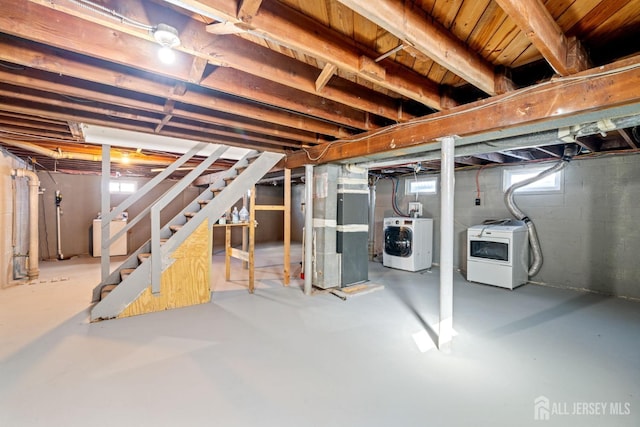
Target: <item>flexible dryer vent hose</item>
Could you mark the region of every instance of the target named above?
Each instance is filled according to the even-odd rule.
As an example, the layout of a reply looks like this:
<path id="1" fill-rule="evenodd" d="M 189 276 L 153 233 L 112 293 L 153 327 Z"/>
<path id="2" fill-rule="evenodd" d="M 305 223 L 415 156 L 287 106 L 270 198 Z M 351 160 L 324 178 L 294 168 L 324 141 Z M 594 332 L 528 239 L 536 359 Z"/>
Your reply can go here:
<path id="1" fill-rule="evenodd" d="M 539 173 L 538 175 L 514 184 L 505 192 L 504 199 L 507 208 L 516 219 L 524 221 L 528 229 L 528 233 L 529 243 L 532 250 L 532 261 L 528 273 L 529 277 L 535 276 L 539 271 L 543 263 L 543 256 L 539 240 L 535 226 L 528 216 L 521 211 L 515 203 L 513 199 L 516 190 L 546 177 L 559 171 L 566 167 L 571 160 L 578 152 L 579 147 L 575 144 L 565 144 L 563 156 L 561 160 L 553 166 Z"/>

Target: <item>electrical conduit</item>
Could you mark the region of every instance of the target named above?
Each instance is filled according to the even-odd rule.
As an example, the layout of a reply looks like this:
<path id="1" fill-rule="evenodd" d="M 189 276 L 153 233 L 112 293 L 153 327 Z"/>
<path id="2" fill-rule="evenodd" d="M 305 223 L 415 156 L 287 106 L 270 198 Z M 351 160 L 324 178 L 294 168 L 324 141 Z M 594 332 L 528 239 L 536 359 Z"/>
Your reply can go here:
<path id="1" fill-rule="evenodd" d="M 574 144 L 566 144 L 564 150 L 563 156 L 561 160 L 553 166 L 539 173 L 538 175 L 514 184 L 505 191 L 504 199 L 506 206 L 509 211 L 516 219 L 524 221 L 528 229 L 528 233 L 529 243 L 532 250 L 532 261 L 528 273 L 529 277 L 535 276 L 539 271 L 543 263 L 543 256 L 539 240 L 535 226 L 529 217 L 520 210 L 513 199 L 515 191 L 520 188 L 542 179 L 559 171 L 565 168 L 578 151 L 578 147 Z"/>

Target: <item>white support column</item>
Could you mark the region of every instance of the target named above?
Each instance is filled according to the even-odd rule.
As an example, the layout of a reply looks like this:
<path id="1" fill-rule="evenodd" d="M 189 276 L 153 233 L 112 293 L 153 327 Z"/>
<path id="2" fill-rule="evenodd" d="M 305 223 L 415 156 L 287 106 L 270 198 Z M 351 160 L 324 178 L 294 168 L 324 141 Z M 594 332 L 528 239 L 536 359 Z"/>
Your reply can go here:
<path id="1" fill-rule="evenodd" d="M 312 242 L 313 238 L 313 191 L 314 187 L 313 172 L 314 165 L 305 165 L 305 230 L 304 237 L 305 241 L 304 248 L 304 291 L 305 295 L 310 295 L 312 290 L 313 264 Z"/>
<path id="2" fill-rule="evenodd" d="M 440 258 L 440 306 L 438 340 L 438 348 L 442 351 L 449 351 L 452 339 L 453 299 L 453 272 L 454 238 L 454 192 L 455 188 L 454 169 L 454 155 L 455 141 L 454 137 L 448 136 L 441 139 L 441 205 Z"/>
<path id="3" fill-rule="evenodd" d="M 376 195 L 376 188 L 375 179 L 369 183 L 369 208 L 368 217 L 369 225 L 368 240 L 368 257 L 369 261 L 373 261 L 375 253 L 375 217 Z"/>
<path id="4" fill-rule="evenodd" d="M 102 165 L 101 188 L 101 240 L 100 244 L 101 248 L 101 281 L 105 282 L 110 273 L 110 231 L 111 215 L 109 183 L 110 183 L 110 145 L 102 144 Z"/>

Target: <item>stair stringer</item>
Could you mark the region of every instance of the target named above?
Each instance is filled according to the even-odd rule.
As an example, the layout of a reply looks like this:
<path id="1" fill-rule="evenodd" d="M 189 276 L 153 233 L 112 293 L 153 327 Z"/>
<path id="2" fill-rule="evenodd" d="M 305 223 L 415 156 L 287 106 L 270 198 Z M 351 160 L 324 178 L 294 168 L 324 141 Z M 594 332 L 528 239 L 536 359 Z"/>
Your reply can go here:
<path id="1" fill-rule="evenodd" d="M 211 242 L 210 234 L 215 220 L 232 207 L 243 195 L 280 161 L 282 154 L 264 152 L 227 186 L 223 188 L 222 192 L 206 205 L 178 231 L 161 247 L 162 259 L 161 291 L 160 295 L 151 294 L 151 260 L 144 260 L 130 275 L 111 291 L 107 297 L 95 305 L 91 311 L 91 321 L 123 317 L 159 310 L 127 309 L 130 305 L 136 301 L 144 299 L 145 303 L 140 302 L 133 305 L 147 306 L 151 305 L 148 294 L 153 298 L 162 298 L 162 290 L 165 285 L 166 277 L 172 274 L 166 272 L 181 268 L 179 264 L 173 270 L 168 270 L 182 258 L 179 253 L 179 248 L 189 240 L 190 236 L 197 230 L 201 230 L 203 223 L 208 235 L 207 241 Z M 205 252 L 208 266 L 210 266 L 210 260 L 211 246 Z M 230 173 L 220 177 L 220 181 L 227 176 L 232 176 L 236 172 L 230 169 Z M 143 253 L 143 247 L 150 247 L 149 241 L 135 253 Z M 210 298 L 210 291 L 206 300 L 201 299 L 193 304 L 207 302 Z M 161 310 L 185 305 L 176 305 L 171 303 Z M 108 277 L 117 274 L 120 269 L 124 268 L 124 264 Z M 206 277 L 207 290 L 209 285 L 209 273 Z M 212 184 L 210 188 L 217 188 L 218 182 Z M 170 221 L 165 227 L 167 229 L 174 221 Z M 125 262 L 135 258 L 132 254 Z M 187 211 L 188 206 L 177 217 Z M 101 288 L 102 284 L 95 288 Z"/>
<path id="2" fill-rule="evenodd" d="M 187 212 L 200 210 L 198 200 L 212 200 L 214 190 L 224 187 L 224 178 L 231 177 L 237 175 L 236 168 L 248 165 L 247 157 L 256 153 L 256 151 L 250 151 L 235 163 L 233 167 L 225 171 L 216 174 L 216 180 L 211 183 L 206 191 L 203 192 L 186 206 L 161 228 L 161 238 L 172 238 L 173 234 L 169 228 L 172 225 L 184 225 L 187 221 L 184 215 Z M 100 302 L 102 288 L 107 285 L 114 284 L 121 284 L 125 281 L 121 281 L 120 274 L 121 270 L 127 268 L 136 268 L 139 264 L 137 257 L 141 253 L 151 253 L 151 240 L 149 239 L 135 251 L 102 282 L 95 286 L 92 292 L 92 303 L 96 303 Z M 129 280 L 129 276 L 124 280 Z M 131 280 L 139 280 L 131 278 Z"/>
<path id="3" fill-rule="evenodd" d="M 170 255 L 180 241 L 193 232 L 204 220 L 209 219 L 211 226 L 243 196 L 249 190 L 285 156 L 280 153 L 264 152 L 228 185 L 224 187 L 219 195 L 213 198 L 211 202 L 206 205 L 177 232 L 161 247 L 163 263 L 163 269 L 172 264 Z"/>

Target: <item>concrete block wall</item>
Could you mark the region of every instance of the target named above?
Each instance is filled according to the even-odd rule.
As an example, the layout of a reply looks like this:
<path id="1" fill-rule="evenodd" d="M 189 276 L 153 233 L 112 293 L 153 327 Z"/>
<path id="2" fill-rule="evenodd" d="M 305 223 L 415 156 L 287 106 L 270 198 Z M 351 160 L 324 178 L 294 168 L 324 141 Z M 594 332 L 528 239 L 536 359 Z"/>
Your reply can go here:
<path id="1" fill-rule="evenodd" d="M 65 257 L 69 256 L 89 254 L 91 250 L 89 243 L 90 229 L 93 221 L 101 209 L 101 177 L 92 175 L 76 175 L 40 172 L 41 186 L 47 189 L 39 199 L 45 204 L 40 210 L 40 239 L 41 259 L 55 259 L 57 251 L 56 232 L 55 191 L 59 190 L 62 195 L 62 214 L 61 218 L 62 250 Z M 283 220 L 281 212 L 257 212 L 256 217 L 259 224 L 256 234 L 256 242 L 283 240 Z M 189 187 L 162 211 L 161 218 L 163 223 L 171 219 L 185 206 L 205 189 L 197 187 Z M 127 237 L 129 252 L 135 250 L 150 237 L 150 221 L 148 215 L 130 231 Z M 128 209 L 129 217 L 134 218 L 138 213 L 170 188 L 177 181 L 167 180 L 159 185 L 146 196 Z M 256 204 L 283 204 L 283 187 L 257 186 Z M 216 230 L 214 234 L 214 251 L 224 250 L 224 231 Z M 114 193 L 111 197 L 112 206 L 116 206 L 128 196 Z M 137 182 L 138 189 L 149 180 L 144 178 L 121 178 L 124 180 Z M 233 235 L 233 245 L 240 245 L 242 238 L 239 229 Z M 239 210 L 242 205 L 240 200 L 237 205 Z"/>
<path id="2" fill-rule="evenodd" d="M 640 227 L 636 224 L 640 219 L 640 155 L 630 155 L 617 155 L 572 161 L 564 171 L 563 190 L 559 193 L 515 195 L 516 204 L 534 221 L 538 231 L 545 261 L 540 272 L 530 280 L 555 286 L 584 289 L 625 297 L 640 298 L 640 263 L 636 260 L 640 249 Z M 482 205 L 475 206 L 477 169 L 456 172 L 455 219 L 455 266 L 466 271 L 466 229 L 487 219 L 511 218 L 504 204 L 502 186 L 502 172 L 505 166 L 480 169 L 479 177 Z M 391 180 L 382 179 L 377 182 L 375 253 L 382 253 L 383 232 L 382 223 L 384 217 L 395 216 L 391 203 Z M 439 263 L 440 195 L 418 196 L 424 207 L 424 216 L 434 218 L 434 262 Z M 401 209 L 407 211 L 408 202 L 415 200 L 415 196 L 404 196 L 404 180 L 401 178 L 397 201 Z"/>

